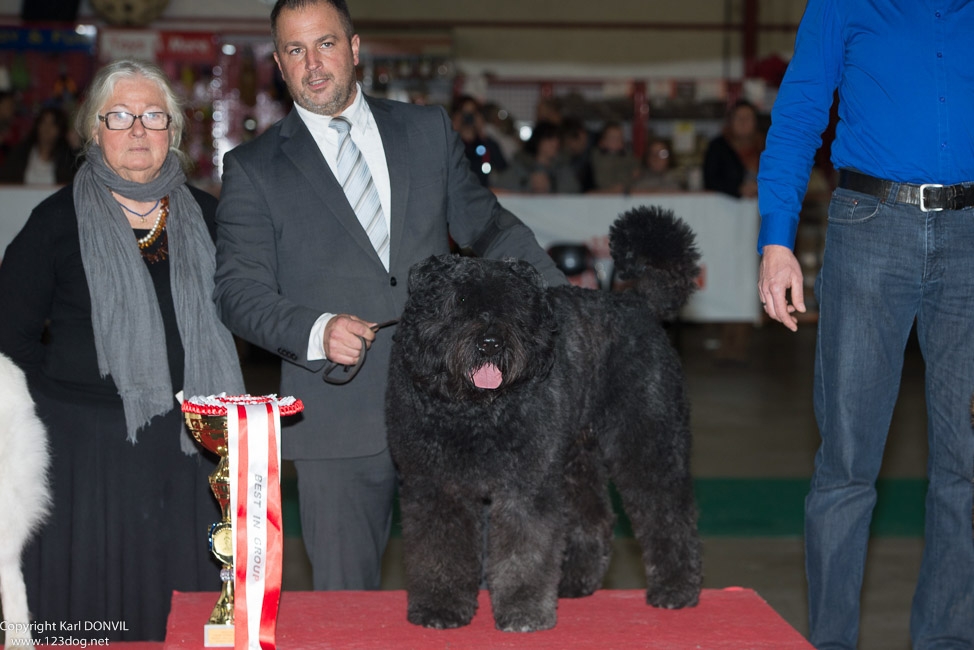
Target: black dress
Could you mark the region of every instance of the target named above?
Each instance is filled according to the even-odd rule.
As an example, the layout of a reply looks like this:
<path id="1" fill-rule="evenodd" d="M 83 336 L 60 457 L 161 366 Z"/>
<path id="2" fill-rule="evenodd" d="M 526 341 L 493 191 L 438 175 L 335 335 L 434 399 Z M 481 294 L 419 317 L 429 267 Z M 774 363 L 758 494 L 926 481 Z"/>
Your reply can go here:
<path id="1" fill-rule="evenodd" d="M 0 265 L 0 301 L 5 315 L 0 319 L 0 349 L 25 370 L 39 413 L 48 429 L 52 459 L 50 477 L 54 501 L 52 514 L 25 551 L 24 570 L 33 620 L 55 624 L 58 635 L 76 639 L 163 640 L 172 591 L 218 591 L 220 566 L 211 558 L 206 541 L 208 526 L 219 519 L 219 509 L 206 481 L 216 462 L 207 452 L 188 457 L 180 450 L 181 414 L 174 398 L 172 411 L 155 418 L 139 432 L 137 445 L 127 441 L 122 403 L 111 377 L 99 377 L 91 319 L 90 295 L 82 264 L 72 186 L 66 186 L 36 207 L 23 229 L 8 247 Z M 174 391 L 182 385 L 184 360 L 169 283 L 169 262 L 157 253 L 165 240 L 161 236 L 150 249 L 157 261 L 147 263 L 163 317 L 169 366 Z M 217 200 L 194 188 L 193 195 L 211 225 Z M 103 620 L 116 630 L 90 629 Z M 65 632 L 61 622 L 73 627 Z"/>

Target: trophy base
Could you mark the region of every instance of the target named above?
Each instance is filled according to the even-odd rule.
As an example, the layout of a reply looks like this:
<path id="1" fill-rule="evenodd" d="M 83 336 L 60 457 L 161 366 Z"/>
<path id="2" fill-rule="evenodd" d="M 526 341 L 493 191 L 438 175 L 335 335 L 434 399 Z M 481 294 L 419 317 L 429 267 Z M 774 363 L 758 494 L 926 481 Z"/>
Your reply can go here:
<path id="1" fill-rule="evenodd" d="M 234 647 L 234 624 L 206 624 L 204 627 L 204 647 Z"/>

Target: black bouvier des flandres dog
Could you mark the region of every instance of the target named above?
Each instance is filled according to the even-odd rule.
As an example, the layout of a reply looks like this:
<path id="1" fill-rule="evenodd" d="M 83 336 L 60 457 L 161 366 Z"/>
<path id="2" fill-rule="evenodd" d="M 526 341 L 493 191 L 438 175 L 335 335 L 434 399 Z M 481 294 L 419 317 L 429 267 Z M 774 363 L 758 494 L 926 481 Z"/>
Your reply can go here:
<path id="1" fill-rule="evenodd" d="M 415 265 L 409 277 L 410 294 L 395 337 L 387 398 L 388 445 L 402 477 L 400 488 L 409 622 L 438 629 L 468 625 L 475 613 L 482 571 L 484 525 L 487 529 L 486 577 L 497 629 L 509 631 L 538 631 L 555 626 L 557 598 L 587 596 L 599 588 L 610 557 L 613 515 L 607 487 L 609 478 L 615 483 L 643 550 L 649 605 L 676 609 L 697 604 L 701 583 L 701 563 L 689 459 L 688 405 L 680 361 L 659 321 L 684 304 L 694 285 L 698 255 L 691 230 L 670 214 L 643 208 L 623 215 L 611 228 L 610 244 L 618 273 L 634 282 L 633 292 L 609 293 L 571 287 L 546 288 L 541 276 L 528 263 L 439 256 Z"/>

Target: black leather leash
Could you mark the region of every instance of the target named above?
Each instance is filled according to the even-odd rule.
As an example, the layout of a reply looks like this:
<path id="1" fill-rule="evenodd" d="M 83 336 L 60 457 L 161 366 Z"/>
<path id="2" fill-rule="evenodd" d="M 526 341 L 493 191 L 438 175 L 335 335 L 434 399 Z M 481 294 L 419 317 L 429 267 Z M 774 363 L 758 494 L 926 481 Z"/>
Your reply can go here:
<path id="1" fill-rule="evenodd" d="M 334 385 L 342 385 L 351 381 L 357 374 L 366 359 L 367 345 L 363 337 L 359 336 L 358 337 L 362 344 L 362 349 L 357 362 L 353 365 L 343 365 L 334 362 L 324 369 L 323 379 L 326 383 Z M 375 325 L 370 328 L 374 332 L 385 327 L 398 323 L 399 319 L 392 319 Z M 345 375 L 338 377 L 331 377 L 329 376 L 338 366 L 343 366 Z"/>

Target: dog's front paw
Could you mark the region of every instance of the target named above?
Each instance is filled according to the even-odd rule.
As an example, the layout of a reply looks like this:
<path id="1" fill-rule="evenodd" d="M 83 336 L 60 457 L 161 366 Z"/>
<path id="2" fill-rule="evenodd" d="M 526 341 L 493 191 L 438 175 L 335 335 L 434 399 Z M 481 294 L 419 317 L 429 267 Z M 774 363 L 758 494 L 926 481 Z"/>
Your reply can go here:
<path id="1" fill-rule="evenodd" d="M 676 585 L 670 584 L 651 585 L 647 590 L 646 601 L 651 606 L 668 609 L 677 609 L 696 606 L 699 600 L 700 589 L 699 585 L 689 584 Z"/>
<path id="2" fill-rule="evenodd" d="M 451 629 L 465 626 L 470 623 L 476 611 L 476 607 L 449 607 L 415 606 L 410 605 L 407 612 L 407 620 L 412 624 L 435 629 Z"/>
<path id="3" fill-rule="evenodd" d="M 517 612 L 502 614 L 495 614 L 495 629 L 506 632 L 534 632 L 553 628 L 557 621 L 556 612 L 553 608 L 550 612 Z"/>

